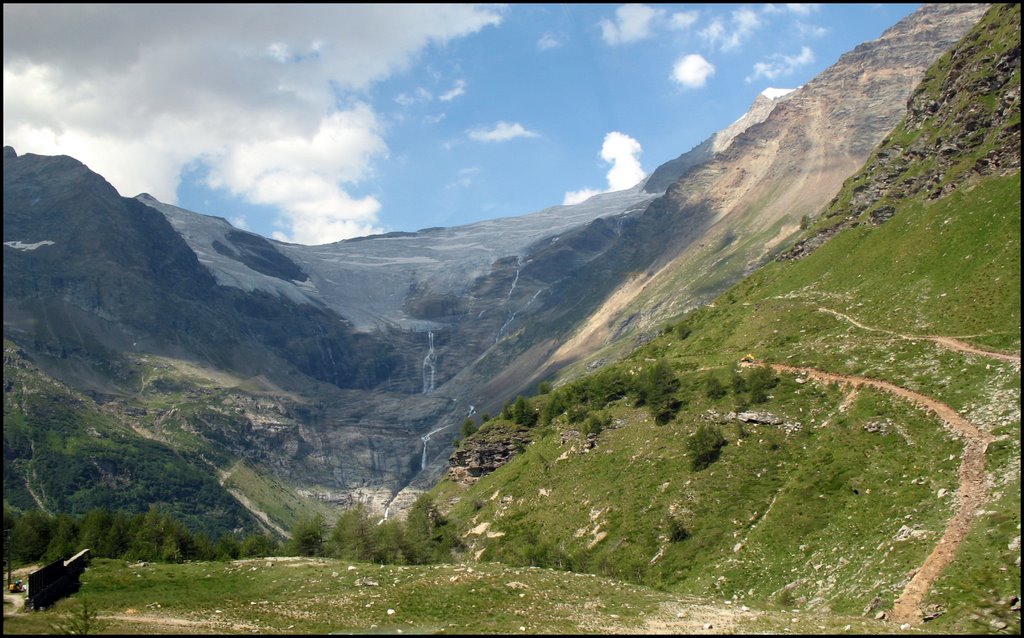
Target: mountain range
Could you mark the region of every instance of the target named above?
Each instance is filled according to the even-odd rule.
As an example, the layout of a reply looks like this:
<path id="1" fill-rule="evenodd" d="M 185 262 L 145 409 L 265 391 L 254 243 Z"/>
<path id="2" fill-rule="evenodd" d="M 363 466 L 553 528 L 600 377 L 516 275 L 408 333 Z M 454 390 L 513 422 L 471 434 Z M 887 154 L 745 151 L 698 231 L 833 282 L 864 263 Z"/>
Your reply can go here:
<path id="1" fill-rule="evenodd" d="M 820 214 L 832 202 L 856 202 L 858 215 L 876 185 L 843 199 L 843 185 L 906 115 L 908 100 L 935 61 L 979 21 L 987 5 L 926 5 L 875 40 L 860 45 L 802 88 L 762 94 L 736 123 L 656 170 L 634 188 L 524 215 L 457 227 L 366 237 L 319 246 L 290 245 L 236 229 L 224 220 L 161 203 L 147 194 L 126 198 L 73 158 L 4 154 L 5 499 L 17 506 L 80 512 L 99 503 L 131 506 L 161 501 L 215 529 L 257 525 L 282 532 L 308 511 L 334 512 L 360 502 L 379 515 L 401 510 L 443 477 L 461 424 L 495 414 L 518 395 L 533 394 L 541 382 L 571 379 L 619 359 L 658 336 L 664 324 L 712 301 L 730 286 L 778 256 L 814 221 L 835 228 L 840 214 Z M 162 480 L 157 465 L 181 480 Z"/>

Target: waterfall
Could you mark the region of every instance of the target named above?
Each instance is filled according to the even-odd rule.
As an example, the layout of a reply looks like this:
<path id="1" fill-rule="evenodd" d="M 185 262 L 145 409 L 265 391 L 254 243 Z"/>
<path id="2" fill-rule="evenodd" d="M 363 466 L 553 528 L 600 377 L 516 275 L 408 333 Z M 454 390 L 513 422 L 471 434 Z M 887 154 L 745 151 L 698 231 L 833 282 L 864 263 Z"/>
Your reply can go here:
<path id="1" fill-rule="evenodd" d="M 506 306 L 510 305 L 512 295 L 517 285 L 520 274 L 520 270 L 523 262 L 521 256 L 517 256 L 516 271 L 514 279 L 506 298 Z M 517 313 L 509 308 L 509 318 L 500 328 L 495 338 L 495 344 L 499 341 L 506 328 L 511 324 Z"/>
<path id="2" fill-rule="evenodd" d="M 427 456 L 427 444 L 433 434 L 440 432 L 451 426 L 446 426 L 434 430 L 421 437 L 423 445 L 421 460 L 421 471 L 426 470 Z"/>
<path id="3" fill-rule="evenodd" d="M 435 363 L 436 357 L 434 349 L 434 336 L 432 331 L 428 331 L 429 348 L 423 362 L 423 389 L 422 393 L 426 395 L 432 393 L 435 388 Z"/>

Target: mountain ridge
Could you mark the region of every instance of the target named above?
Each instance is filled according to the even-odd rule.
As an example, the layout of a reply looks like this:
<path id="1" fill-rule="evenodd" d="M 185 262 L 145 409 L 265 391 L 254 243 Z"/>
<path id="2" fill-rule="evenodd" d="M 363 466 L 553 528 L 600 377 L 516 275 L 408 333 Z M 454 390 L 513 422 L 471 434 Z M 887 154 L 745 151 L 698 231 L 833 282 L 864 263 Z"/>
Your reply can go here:
<path id="1" fill-rule="evenodd" d="M 197 445 L 228 446 L 232 454 L 255 463 L 258 470 L 321 502 L 343 507 L 365 500 L 379 514 L 400 494 L 396 507 L 432 485 L 444 471 L 451 440 L 465 419 L 498 410 L 516 394 L 527 393 L 567 365 L 594 366 L 650 339 L 656 321 L 709 300 L 732 280 L 774 254 L 797 229 L 800 212 L 792 197 L 772 200 L 773 219 L 758 206 L 728 210 L 714 191 L 745 184 L 747 200 L 769 188 L 758 180 L 786 176 L 768 155 L 789 143 L 806 154 L 806 139 L 792 137 L 805 123 L 795 114 L 815 106 L 813 83 L 771 102 L 770 114 L 755 117 L 704 163 L 690 167 L 662 197 L 645 191 L 643 183 L 625 192 L 602 194 L 576 206 L 556 206 L 527 216 L 450 229 L 427 229 L 314 247 L 283 244 L 234 229 L 221 220 L 158 203 L 143 194 L 132 200 L 107 193 L 111 207 L 136 211 L 167 236 L 182 264 L 152 273 L 157 286 L 126 276 L 148 272 L 133 265 L 115 270 L 98 250 L 85 251 L 63 282 L 69 292 L 36 298 L 31 293 L 47 251 L 67 245 L 18 248 L 60 238 L 28 236 L 32 198 L 19 190 L 17 165 L 42 161 L 5 150 L 5 291 L 5 331 L 48 372 L 89 389 L 99 399 L 162 415 L 170 396 L 158 388 L 183 388 L 194 407 L 170 421 L 148 416 L 145 428 L 171 427 Z M 864 71 L 848 62 L 886 61 L 884 47 L 892 45 L 899 72 L 864 78 L 863 88 L 887 90 L 831 106 L 873 131 L 880 127 L 876 107 L 891 115 L 903 107 L 890 96 L 911 88 L 910 71 L 923 71 L 945 43 L 952 44 L 983 7 L 928 6 L 877 43 L 846 59 L 846 74 Z M 171 371 L 185 359 L 232 372 L 267 405 L 234 410 L 231 397 L 206 398 L 206 384 Z M 836 190 L 855 160 L 815 168 Z M 851 124 L 830 137 L 829 144 L 860 149 L 859 131 Z M 98 280 L 121 282 L 118 303 L 108 306 L 95 293 Z M 140 265 L 160 256 L 156 249 L 132 253 Z M 749 153 L 762 164 L 730 172 Z M 115 223 L 91 230 L 97 247 Z M 804 207 L 833 194 L 822 186 Z M 211 305 L 190 305 L 213 294 Z M 69 198 L 54 186 L 52 199 Z"/>

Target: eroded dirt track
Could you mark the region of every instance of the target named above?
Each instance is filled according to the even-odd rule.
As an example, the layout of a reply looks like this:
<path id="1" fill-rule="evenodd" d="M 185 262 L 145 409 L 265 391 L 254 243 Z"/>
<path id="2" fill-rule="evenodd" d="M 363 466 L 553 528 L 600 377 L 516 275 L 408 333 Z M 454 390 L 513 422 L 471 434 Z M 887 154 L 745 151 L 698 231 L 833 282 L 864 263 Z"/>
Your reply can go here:
<path id="1" fill-rule="evenodd" d="M 955 498 L 954 513 L 937 545 L 916 572 L 895 602 L 889 619 L 897 623 L 922 623 L 921 605 L 931 585 L 953 559 L 957 548 L 966 536 L 979 510 L 987 500 L 987 491 L 985 483 L 985 455 L 987 447 L 995 438 L 979 429 L 949 406 L 933 398 L 888 382 L 864 377 L 835 374 L 809 368 L 773 364 L 772 368 L 780 372 L 799 374 L 828 383 L 846 384 L 858 388 L 865 386 L 872 387 L 905 399 L 938 416 L 949 430 L 964 442 L 964 450 L 959 470 L 959 483 Z"/>
<path id="2" fill-rule="evenodd" d="M 908 335 L 866 325 L 847 315 L 831 309 L 819 307 L 818 311 L 823 312 L 844 320 L 862 329 L 874 332 L 880 332 L 898 337 L 907 340 L 926 340 L 934 342 L 942 348 L 967 354 L 973 354 L 1015 364 L 1019 371 L 1021 359 L 1020 354 L 1004 353 L 981 349 L 966 342 L 951 337 L 931 335 Z"/>

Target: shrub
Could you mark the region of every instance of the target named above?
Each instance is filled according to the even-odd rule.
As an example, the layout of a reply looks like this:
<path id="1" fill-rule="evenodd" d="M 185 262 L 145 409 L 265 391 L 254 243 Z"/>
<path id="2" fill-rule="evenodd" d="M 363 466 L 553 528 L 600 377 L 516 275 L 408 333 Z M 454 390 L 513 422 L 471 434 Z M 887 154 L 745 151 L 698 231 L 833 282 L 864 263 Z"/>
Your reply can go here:
<path id="1" fill-rule="evenodd" d="M 687 446 L 692 456 L 692 467 L 696 472 L 706 468 L 718 459 L 721 449 L 727 442 L 720 429 L 712 424 L 702 424 L 697 429 L 695 433 L 687 439 Z"/>
<path id="2" fill-rule="evenodd" d="M 722 398 L 727 394 L 727 390 L 724 385 L 720 382 L 716 376 L 709 374 L 705 380 L 705 389 L 707 397 L 713 400 L 717 400 Z"/>

